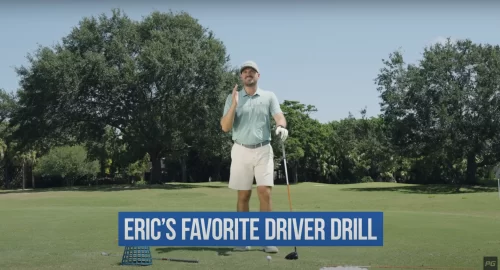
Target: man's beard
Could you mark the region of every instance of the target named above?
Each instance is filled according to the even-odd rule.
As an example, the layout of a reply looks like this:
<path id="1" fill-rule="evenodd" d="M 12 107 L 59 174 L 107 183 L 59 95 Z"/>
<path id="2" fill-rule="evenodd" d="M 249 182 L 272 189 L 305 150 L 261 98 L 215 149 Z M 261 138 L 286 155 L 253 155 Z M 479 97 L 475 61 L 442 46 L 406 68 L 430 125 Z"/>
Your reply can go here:
<path id="1" fill-rule="evenodd" d="M 252 78 L 249 80 L 245 80 L 245 86 L 254 86 L 256 85 L 256 81 Z"/>

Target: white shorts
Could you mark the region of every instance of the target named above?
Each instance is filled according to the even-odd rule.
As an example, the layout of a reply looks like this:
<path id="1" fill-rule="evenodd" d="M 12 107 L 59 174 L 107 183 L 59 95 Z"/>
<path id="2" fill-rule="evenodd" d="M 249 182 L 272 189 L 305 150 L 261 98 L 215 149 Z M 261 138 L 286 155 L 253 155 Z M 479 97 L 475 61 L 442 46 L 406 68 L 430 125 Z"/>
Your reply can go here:
<path id="1" fill-rule="evenodd" d="M 236 143 L 232 146 L 231 155 L 231 160 L 229 188 L 236 190 L 251 190 L 255 178 L 256 186 L 274 186 L 274 155 L 272 147 L 270 143 L 266 145 L 253 149 L 245 147 Z"/>

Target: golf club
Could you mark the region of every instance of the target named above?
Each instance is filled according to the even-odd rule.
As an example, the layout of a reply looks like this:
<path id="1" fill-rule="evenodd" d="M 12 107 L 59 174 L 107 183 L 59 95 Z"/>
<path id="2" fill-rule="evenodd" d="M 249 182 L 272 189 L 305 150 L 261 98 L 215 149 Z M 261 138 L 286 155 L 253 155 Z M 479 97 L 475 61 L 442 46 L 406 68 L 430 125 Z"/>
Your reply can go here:
<path id="1" fill-rule="evenodd" d="M 335 265 L 331 265 L 329 266 L 323 267 L 319 270 L 336 269 L 338 269 L 338 267 L 354 268 L 354 267 L 362 269 L 370 268 L 381 269 L 431 269 L 435 270 L 439 269 L 456 270 L 472 270 L 475 268 L 463 267 L 453 267 L 439 266 L 435 267 L 429 266 L 413 266 L 397 265 L 399 266 L 393 265 L 377 265 L 357 266 Z"/>
<path id="2" fill-rule="evenodd" d="M 286 181 L 287 184 L 288 196 L 290 210 L 292 213 L 292 205 L 290 191 L 290 187 L 288 178 L 287 167 L 286 158 L 284 141 L 282 140 L 281 140 L 283 155 L 284 165 Z M 296 260 L 298 259 L 298 255 L 296 245 L 294 248 L 295 251 L 290 253 L 287 255 L 286 255 L 285 259 L 290 260 Z"/>
<path id="3" fill-rule="evenodd" d="M 151 258 L 154 260 L 158 260 L 171 261 L 180 262 L 195 263 L 199 263 L 199 261 L 197 260 L 179 259 L 169 258 Z M 102 252 L 101 255 L 106 256 L 118 257 L 122 257 L 123 256 L 117 255 L 111 255 L 110 253 Z"/>

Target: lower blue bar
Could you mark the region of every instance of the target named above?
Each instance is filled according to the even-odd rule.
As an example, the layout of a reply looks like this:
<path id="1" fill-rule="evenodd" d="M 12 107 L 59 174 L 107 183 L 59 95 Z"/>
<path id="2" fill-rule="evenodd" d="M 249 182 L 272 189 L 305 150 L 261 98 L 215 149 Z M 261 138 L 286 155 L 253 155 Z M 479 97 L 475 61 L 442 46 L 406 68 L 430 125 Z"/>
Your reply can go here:
<path id="1" fill-rule="evenodd" d="M 262 246 L 383 246 L 383 212 L 377 212 L 120 212 L 118 216 L 118 238 L 119 246 Z"/>

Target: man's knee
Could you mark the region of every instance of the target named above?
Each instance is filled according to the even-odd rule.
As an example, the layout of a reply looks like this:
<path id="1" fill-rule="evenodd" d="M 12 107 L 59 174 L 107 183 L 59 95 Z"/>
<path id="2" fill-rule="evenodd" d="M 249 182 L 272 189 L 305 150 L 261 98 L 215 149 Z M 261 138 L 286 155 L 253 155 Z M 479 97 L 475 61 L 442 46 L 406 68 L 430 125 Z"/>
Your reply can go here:
<path id="1" fill-rule="evenodd" d="M 260 203 L 260 211 L 265 212 L 273 211 L 272 210 L 271 190 L 271 186 L 258 186 L 257 189 L 259 197 Z"/>
<path id="2" fill-rule="evenodd" d="M 259 197 L 260 198 L 264 200 L 269 200 L 271 198 L 271 194 L 272 188 L 271 186 L 259 186 L 258 185 L 257 190 Z"/>
<path id="3" fill-rule="evenodd" d="M 238 193 L 238 202 L 243 203 L 248 203 L 250 201 L 251 195 L 251 190 L 239 190 Z"/>

